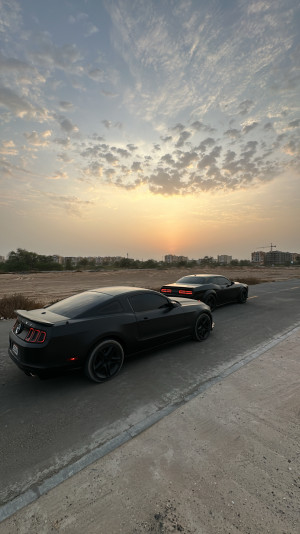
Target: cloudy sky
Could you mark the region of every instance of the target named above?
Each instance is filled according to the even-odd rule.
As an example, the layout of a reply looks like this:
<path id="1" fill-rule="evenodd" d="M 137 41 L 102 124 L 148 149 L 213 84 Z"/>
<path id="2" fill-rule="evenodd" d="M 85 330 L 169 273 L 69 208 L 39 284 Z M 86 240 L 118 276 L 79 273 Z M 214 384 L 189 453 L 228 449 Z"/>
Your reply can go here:
<path id="1" fill-rule="evenodd" d="M 41 254 L 85 256 L 119 255 L 139 259 L 159 259 L 170 253 L 196 259 L 208 255 L 228 254 L 240 259 L 250 258 L 251 252 L 274 242 L 278 250 L 300 252 L 300 176 L 299 165 L 300 143 L 300 31 L 299 0 L 0 0 L 0 256 L 20 247 Z"/>

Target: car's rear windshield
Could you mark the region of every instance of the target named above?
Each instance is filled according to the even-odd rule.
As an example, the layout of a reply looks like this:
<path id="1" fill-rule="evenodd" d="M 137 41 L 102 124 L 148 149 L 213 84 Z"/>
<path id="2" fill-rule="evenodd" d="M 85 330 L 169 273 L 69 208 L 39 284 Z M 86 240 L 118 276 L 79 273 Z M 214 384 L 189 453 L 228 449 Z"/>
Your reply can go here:
<path id="1" fill-rule="evenodd" d="M 206 277 L 187 276 L 186 276 L 185 276 L 181 278 L 175 283 L 191 284 L 195 285 L 200 284 L 204 284 L 208 283 L 208 278 Z"/>
<path id="2" fill-rule="evenodd" d="M 91 308 L 104 303 L 112 299 L 113 296 L 103 293 L 88 291 L 67 298 L 47 307 L 50 311 L 71 319 L 80 316 L 85 313 Z"/>

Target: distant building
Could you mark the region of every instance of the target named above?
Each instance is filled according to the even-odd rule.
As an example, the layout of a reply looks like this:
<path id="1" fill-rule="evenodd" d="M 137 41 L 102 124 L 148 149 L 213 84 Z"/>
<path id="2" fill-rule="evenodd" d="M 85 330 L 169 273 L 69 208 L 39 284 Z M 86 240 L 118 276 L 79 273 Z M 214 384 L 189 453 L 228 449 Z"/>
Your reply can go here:
<path id="1" fill-rule="evenodd" d="M 121 256 L 117 256 L 113 257 L 98 257 L 94 258 L 95 260 L 96 265 L 110 265 L 115 263 L 118 262 L 123 259 Z"/>
<path id="2" fill-rule="evenodd" d="M 0 263 L 2 263 L 6 261 L 6 260 L 4 256 L 0 256 Z"/>
<path id="3" fill-rule="evenodd" d="M 266 253 L 262 251 L 256 251 L 251 253 L 251 262 L 257 265 L 264 265 L 265 261 L 265 255 Z"/>
<path id="4" fill-rule="evenodd" d="M 64 257 L 57 255 L 52 255 L 51 257 L 53 261 L 53 262 L 57 263 L 61 265 L 64 263 L 65 259 Z"/>
<path id="5" fill-rule="evenodd" d="M 165 255 L 165 262 L 168 263 L 175 263 L 184 262 L 188 262 L 188 257 L 182 256 L 171 255 L 169 254 L 170 255 Z"/>
<path id="6" fill-rule="evenodd" d="M 298 253 L 291 253 L 292 258 L 292 262 L 295 263 L 299 263 L 300 259 L 300 254 Z"/>
<path id="7" fill-rule="evenodd" d="M 283 265 L 288 263 L 292 263 L 293 259 L 293 254 L 289 252 L 285 252 L 272 250 L 272 251 L 266 253 L 265 258 L 265 265 Z"/>
<path id="8" fill-rule="evenodd" d="M 230 264 L 232 260 L 232 256 L 226 255 L 218 255 L 217 259 L 219 264 L 224 265 L 228 265 Z"/>

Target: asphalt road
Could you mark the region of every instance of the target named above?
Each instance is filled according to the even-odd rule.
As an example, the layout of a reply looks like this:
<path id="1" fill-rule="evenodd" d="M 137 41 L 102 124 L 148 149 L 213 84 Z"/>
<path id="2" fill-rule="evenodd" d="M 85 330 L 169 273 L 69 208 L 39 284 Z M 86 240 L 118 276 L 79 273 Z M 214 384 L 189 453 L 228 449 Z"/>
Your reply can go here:
<path id="1" fill-rule="evenodd" d="M 0 504 L 4 504 L 29 489 L 39 484 L 64 468 L 130 428 L 141 426 L 169 406 L 173 406 L 183 401 L 208 382 L 212 381 L 225 372 L 230 372 L 238 362 L 246 361 L 248 355 L 254 354 L 300 324 L 300 279 L 250 286 L 248 303 L 244 305 L 234 304 L 217 309 L 214 313 L 215 328 L 209 339 L 202 343 L 187 341 L 136 357 L 127 360 L 120 374 L 110 382 L 103 384 L 91 384 L 79 371 L 52 379 L 42 381 L 36 378 L 28 378 L 12 363 L 7 355 L 7 345 L 8 333 L 14 321 L 0 321 L 0 328 Z"/>

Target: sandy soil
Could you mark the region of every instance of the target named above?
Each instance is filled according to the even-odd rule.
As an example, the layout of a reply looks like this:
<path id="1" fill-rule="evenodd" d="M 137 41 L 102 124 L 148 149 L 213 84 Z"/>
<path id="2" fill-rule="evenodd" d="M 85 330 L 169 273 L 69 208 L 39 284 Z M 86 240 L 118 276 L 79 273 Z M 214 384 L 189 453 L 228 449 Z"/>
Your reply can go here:
<path id="1" fill-rule="evenodd" d="M 209 272 L 211 271 L 197 268 L 185 269 L 149 269 L 145 270 L 135 269 L 110 270 L 98 272 L 61 272 L 0 274 L 0 298 L 16 294 L 20 294 L 46 304 L 85 290 L 100 287 L 122 285 L 150 288 L 159 290 L 163 284 L 173 282 L 186 274 L 198 272 Z M 246 267 L 242 268 L 216 267 L 212 272 L 226 276 L 233 280 L 238 280 L 247 282 L 249 278 L 254 278 L 260 281 L 276 281 L 296 278 L 300 278 L 300 267 L 292 267 L 274 268 L 256 267 L 250 268 Z"/>

